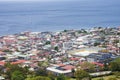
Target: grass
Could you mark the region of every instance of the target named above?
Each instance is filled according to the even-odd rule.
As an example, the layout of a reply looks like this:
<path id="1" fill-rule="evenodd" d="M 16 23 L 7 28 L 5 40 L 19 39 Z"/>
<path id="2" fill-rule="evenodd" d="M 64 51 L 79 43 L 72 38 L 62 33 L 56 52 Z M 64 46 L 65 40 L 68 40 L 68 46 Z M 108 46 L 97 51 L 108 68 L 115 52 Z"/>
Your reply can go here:
<path id="1" fill-rule="evenodd" d="M 69 80 L 77 80 L 73 78 L 72 78 Z"/>
<path id="2" fill-rule="evenodd" d="M 94 78 L 91 80 L 97 80 L 101 78 L 105 79 L 103 80 L 108 80 L 108 78 L 115 77 L 117 76 L 113 75 L 108 75 L 110 76 L 106 76 Z M 117 80 L 120 80 L 120 78 L 117 78 Z"/>
<path id="3" fill-rule="evenodd" d="M 110 75 L 108 76 L 104 76 L 103 75 L 103 79 L 105 80 L 108 80 L 108 78 L 115 77 L 117 76 L 114 75 Z M 92 78 L 92 80 L 97 80 L 101 78 L 102 78 L 102 77 L 95 77 L 97 78 Z M 73 78 L 72 78 L 69 80 L 77 80 Z M 117 78 L 117 80 L 120 80 L 120 78 Z"/>

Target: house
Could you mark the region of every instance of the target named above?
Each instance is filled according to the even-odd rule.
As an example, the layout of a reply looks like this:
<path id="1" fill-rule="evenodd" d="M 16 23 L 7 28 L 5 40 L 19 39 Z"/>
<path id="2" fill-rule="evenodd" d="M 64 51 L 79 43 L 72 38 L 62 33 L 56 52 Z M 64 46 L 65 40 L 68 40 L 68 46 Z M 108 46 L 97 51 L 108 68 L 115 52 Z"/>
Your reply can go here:
<path id="1" fill-rule="evenodd" d="M 0 61 L 0 65 L 3 66 L 5 65 L 5 62 L 4 61 Z"/>
<path id="2" fill-rule="evenodd" d="M 96 62 L 105 63 L 103 62 L 108 63 L 111 61 L 115 58 L 115 55 L 111 53 L 98 53 L 94 54 L 91 54 L 86 57 L 87 61 L 90 62 Z"/>
<path id="3" fill-rule="evenodd" d="M 11 64 L 21 64 L 26 62 L 26 60 L 18 60 L 14 62 L 11 62 Z"/>
<path id="4" fill-rule="evenodd" d="M 6 79 L 2 76 L 0 76 L 0 80 L 4 80 Z"/>
<path id="5" fill-rule="evenodd" d="M 55 75 L 63 74 L 69 76 L 71 75 L 72 69 L 75 69 L 75 66 L 72 65 L 60 64 L 59 65 L 53 66 L 46 68 L 48 69 L 46 70 L 51 72 Z"/>

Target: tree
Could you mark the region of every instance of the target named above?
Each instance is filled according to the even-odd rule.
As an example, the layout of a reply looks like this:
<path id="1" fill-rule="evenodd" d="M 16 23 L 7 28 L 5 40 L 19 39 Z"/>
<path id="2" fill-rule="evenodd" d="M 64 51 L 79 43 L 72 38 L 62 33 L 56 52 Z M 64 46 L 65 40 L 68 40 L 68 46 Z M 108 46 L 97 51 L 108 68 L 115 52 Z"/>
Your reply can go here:
<path id="1" fill-rule="evenodd" d="M 114 43 L 115 44 L 119 43 L 119 40 L 114 40 L 113 44 Z"/>
<path id="2" fill-rule="evenodd" d="M 75 69 L 70 70 L 72 71 L 73 77 L 75 76 Z"/>
<path id="3" fill-rule="evenodd" d="M 116 59 L 110 63 L 110 69 L 113 71 L 120 71 L 120 58 L 118 58 Z"/>
<path id="4" fill-rule="evenodd" d="M 5 52 L 10 52 L 11 54 L 12 51 L 8 49 L 2 51 Z"/>
<path id="5" fill-rule="evenodd" d="M 85 62 L 80 65 L 82 69 L 85 69 L 89 71 L 90 72 L 96 71 L 95 70 L 95 65 L 88 62 Z"/>
<path id="6" fill-rule="evenodd" d="M 54 49 L 58 52 L 59 50 L 57 45 Z"/>
<path id="7" fill-rule="evenodd" d="M 41 67 L 42 67 L 43 62 L 41 61 L 42 62 L 38 62 L 38 66 Z"/>
<path id="8" fill-rule="evenodd" d="M 80 29 L 78 32 L 79 34 L 83 32 L 81 31 Z"/>
<path id="9" fill-rule="evenodd" d="M 106 80 L 116 80 L 118 79 L 114 77 L 110 77 Z"/>
<path id="10" fill-rule="evenodd" d="M 98 27 L 98 29 L 102 29 L 102 27 Z"/>
<path id="11" fill-rule="evenodd" d="M 20 71 L 15 71 L 12 73 L 11 80 L 24 80 L 25 78 L 24 74 Z"/>
<path id="12" fill-rule="evenodd" d="M 50 72 L 48 72 L 48 77 L 52 80 L 56 80 L 56 79 L 55 75 Z"/>
<path id="13" fill-rule="evenodd" d="M 120 72 L 116 72 L 113 74 L 117 77 L 115 78 L 120 78 Z"/>
<path id="14" fill-rule="evenodd" d="M 118 64 L 115 62 L 111 62 L 110 65 L 111 70 L 113 71 L 117 71 L 118 69 Z"/>
<path id="15" fill-rule="evenodd" d="M 57 80 L 68 80 L 67 77 L 66 77 L 62 74 L 60 74 L 57 78 Z"/>
<path id="16" fill-rule="evenodd" d="M 47 76 L 48 75 L 45 69 L 43 68 L 39 68 L 35 73 L 36 76 Z"/>
<path id="17" fill-rule="evenodd" d="M 52 42 L 48 41 L 45 43 L 46 45 L 51 44 L 51 43 Z"/>
<path id="18" fill-rule="evenodd" d="M 50 78 L 41 76 L 35 76 L 37 77 L 29 78 L 24 79 L 26 80 L 50 80 Z"/>
<path id="19" fill-rule="evenodd" d="M 24 76 L 25 77 L 27 77 L 27 75 L 29 72 L 28 67 L 23 67 L 25 68 L 19 67 L 21 66 L 10 64 L 9 62 L 5 64 L 6 71 L 5 75 L 6 73 L 6 78 L 8 79 L 12 79 L 12 75 L 13 77 L 14 73 L 21 72 Z M 16 71 L 17 71 L 18 72 L 16 72 Z"/>
<path id="20" fill-rule="evenodd" d="M 104 80 L 103 76 L 102 78 L 96 79 L 99 80 Z"/>
<path id="21" fill-rule="evenodd" d="M 86 33 L 88 32 L 84 29 L 81 29 L 82 33 Z"/>
<path id="22" fill-rule="evenodd" d="M 99 42 L 95 42 L 94 45 L 95 46 L 101 45 L 100 44 Z"/>
<path id="23" fill-rule="evenodd" d="M 104 49 L 99 52 L 107 53 L 110 51 L 108 50 Z"/>
<path id="24" fill-rule="evenodd" d="M 79 69 L 77 69 L 77 71 L 75 73 L 76 80 L 78 80 L 89 79 L 90 78 L 89 73 L 86 72 L 86 71 Z"/>
<path id="25" fill-rule="evenodd" d="M 109 64 L 108 63 L 104 63 L 104 65 L 103 69 L 106 71 L 110 70 L 109 69 Z"/>
<path id="26" fill-rule="evenodd" d="M 67 30 L 64 30 L 64 32 L 67 32 Z"/>

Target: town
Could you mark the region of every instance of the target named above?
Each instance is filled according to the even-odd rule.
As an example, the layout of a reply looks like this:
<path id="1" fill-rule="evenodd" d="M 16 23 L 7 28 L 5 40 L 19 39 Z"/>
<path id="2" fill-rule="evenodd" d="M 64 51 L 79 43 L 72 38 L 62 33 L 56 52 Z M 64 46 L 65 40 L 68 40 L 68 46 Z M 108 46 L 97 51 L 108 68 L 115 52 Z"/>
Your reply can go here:
<path id="1" fill-rule="evenodd" d="M 76 73 L 78 69 L 83 70 L 89 73 L 90 76 L 94 77 L 111 74 L 114 71 L 120 71 L 120 66 L 115 69 L 110 70 L 109 67 L 111 62 L 112 62 L 120 57 L 120 27 L 112 28 L 95 27 L 90 29 L 70 30 L 66 30 L 55 32 L 45 31 L 47 32 L 33 32 L 27 31 L 19 33 L 1 36 L 0 39 L 0 80 L 37 80 L 39 79 L 31 79 L 36 76 L 33 76 L 36 74 L 37 76 L 52 75 L 52 78 L 48 79 L 44 79 L 45 80 L 68 80 L 66 79 L 56 79 L 55 77 L 63 76 L 71 78 L 73 78 L 73 80 L 82 80 L 78 78 L 82 78 L 74 74 L 75 73 Z M 16 69 L 19 69 L 17 68 L 10 68 L 10 66 L 14 66 L 22 68 L 27 68 L 30 73 L 24 74 L 25 77 L 21 79 L 16 79 L 11 76 L 13 76 Z M 91 80 L 88 77 L 84 80 Z M 119 80 L 120 78 L 116 79 L 115 80 Z M 120 63 L 120 59 L 119 59 L 119 63 Z M 104 79 L 100 79 L 98 80 L 102 80 Z M 39 80 L 43 80 L 43 79 L 40 79 Z M 114 80 L 115 79 L 112 79 L 110 80 Z"/>

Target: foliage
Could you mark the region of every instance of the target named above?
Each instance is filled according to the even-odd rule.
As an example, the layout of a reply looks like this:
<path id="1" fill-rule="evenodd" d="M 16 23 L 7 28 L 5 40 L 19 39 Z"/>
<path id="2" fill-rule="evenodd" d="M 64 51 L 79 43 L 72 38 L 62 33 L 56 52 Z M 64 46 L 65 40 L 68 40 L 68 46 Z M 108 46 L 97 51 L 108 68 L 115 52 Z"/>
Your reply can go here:
<path id="1" fill-rule="evenodd" d="M 66 77 L 62 74 L 60 74 L 57 78 L 57 80 L 68 80 L 67 77 Z"/>
<path id="2" fill-rule="evenodd" d="M 25 75 L 20 71 L 14 71 L 11 76 L 11 80 L 24 80 L 25 79 Z"/>
<path id="3" fill-rule="evenodd" d="M 120 71 L 120 58 L 118 58 L 116 59 L 110 63 L 110 69 L 113 71 Z"/>
<path id="4" fill-rule="evenodd" d="M 113 44 L 114 43 L 116 44 L 119 43 L 119 40 L 114 40 Z"/>
<path id="5" fill-rule="evenodd" d="M 14 74 L 18 74 L 19 73 L 17 72 L 22 73 L 22 76 L 23 74 L 25 78 L 29 72 L 28 69 L 28 67 L 23 67 L 25 68 L 19 67 L 21 66 L 10 64 L 9 62 L 5 64 L 6 71 L 5 75 L 6 73 L 6 78 L 8 79 L 12 79 L 12 77 L 16 75 Z M 14 80 L 14 77 L 13 79 Z"/>
<path id="6" fill-rule="evenodd" d="M 46 45 L 51 44 L 51 43 L 52 42 L 48 41 L 45 43 Z"/>
<path id="7" fill-rule="evenodd" d="M 50 72 L 48 72 L 48 77 L 52 80 L 56 80 L 56 76 L 54 75 Z"/>
<path id="8" fill-rule="evenodd" d="M 85 29 L 81 29 L 82 34 L 83 33 L 87 33 L 87 32 Z"/>
<path id="9" fill-rule="evenodd" d="M 86 69 L 90 72 L 96 71 L 95 70 L 95 65 L 88 62 L 85 62 L 80 65 L 82 69 Z"/>
<path id="10" fill-rule="evenodd" d="M 59 50 L 57 45 L 54 49 L 58 52 Z"/>
<path id="11" fill-rule="evenodd" d="M 110 51 L 108 50 L 104 49 L 99 52 L 107 53 Z"/>
<path id="12" fill-rule="evenodd" d="M 75 73 L 76 80 L 81 80 L 87 78 L 91 77 L 88 75 L 90 74 L 85 71 L 80 69 L 77 69 L 77 71 Z"/>
<path id="13" fill-rule="evenodd" d="M 114 75 L 117 77 L 115 78 L 120 78 L 120 72 L 114 72 Z"/>
<path id="14" fill-rule="evenodd" d="M 7 49 L 5 50 L 2 51 L 4 52 L 13 52 L 11 50 Z"/>
<path id="15" fill-rule="evenodd" d="M 31 78 L 27 78 L 24 80 L 52 80 L 48 77 L 38 76 Z"/>
<path id="16" fill-rule="evenodd" d="M 117 80 L 117 78 L 113 77 L 111 77 L 106 80 Z"/>
<path id="17" fill-rule="evenodd" d="M 103 76 L 102 78 L 96 79 L 99 80 L 104 80 Z"/>
<path id="18" fill-rule="evenodd" d="M 71 70 L 73 77 L 75 77 L 75 69 L 73 69 Z"/>
<path id="19" fill-rule="evenodd" d="M 110 70 L 109 69 L 109 65 L 106 63 L 104 63 L 104 68 L 102 68 L 106 71 Z"/>
<path id="20" fill-rule="evenodd" d="M 44 68 L 48 66 L 48 64 L 49 64 L 47 60 L 45 61 L 39 62 L 38 65 L 40 68 Z"/>
<path id="21" fill-rule="evenodd" d="M 67 32 L 67 30 L 64 30 L 64 32 Z"/>
<path id="22" fill-rule="evenodd" d="M 94 45 L 95 46 L 101 45 L 100 44 L 99 42 L 95 42 Z"/>
<path id="23" fill-rule="evenodd" d="M 35 75 L 38 76 L 47 76 L 48 75 L 45 69 L 44 68 L 40 68 L 36 71 Z"/>
<path id="24" fill-rule="evenodd" d="M 78 32 L 79 34 L 83 32 L 81 31 L 80 29 Z"/>

